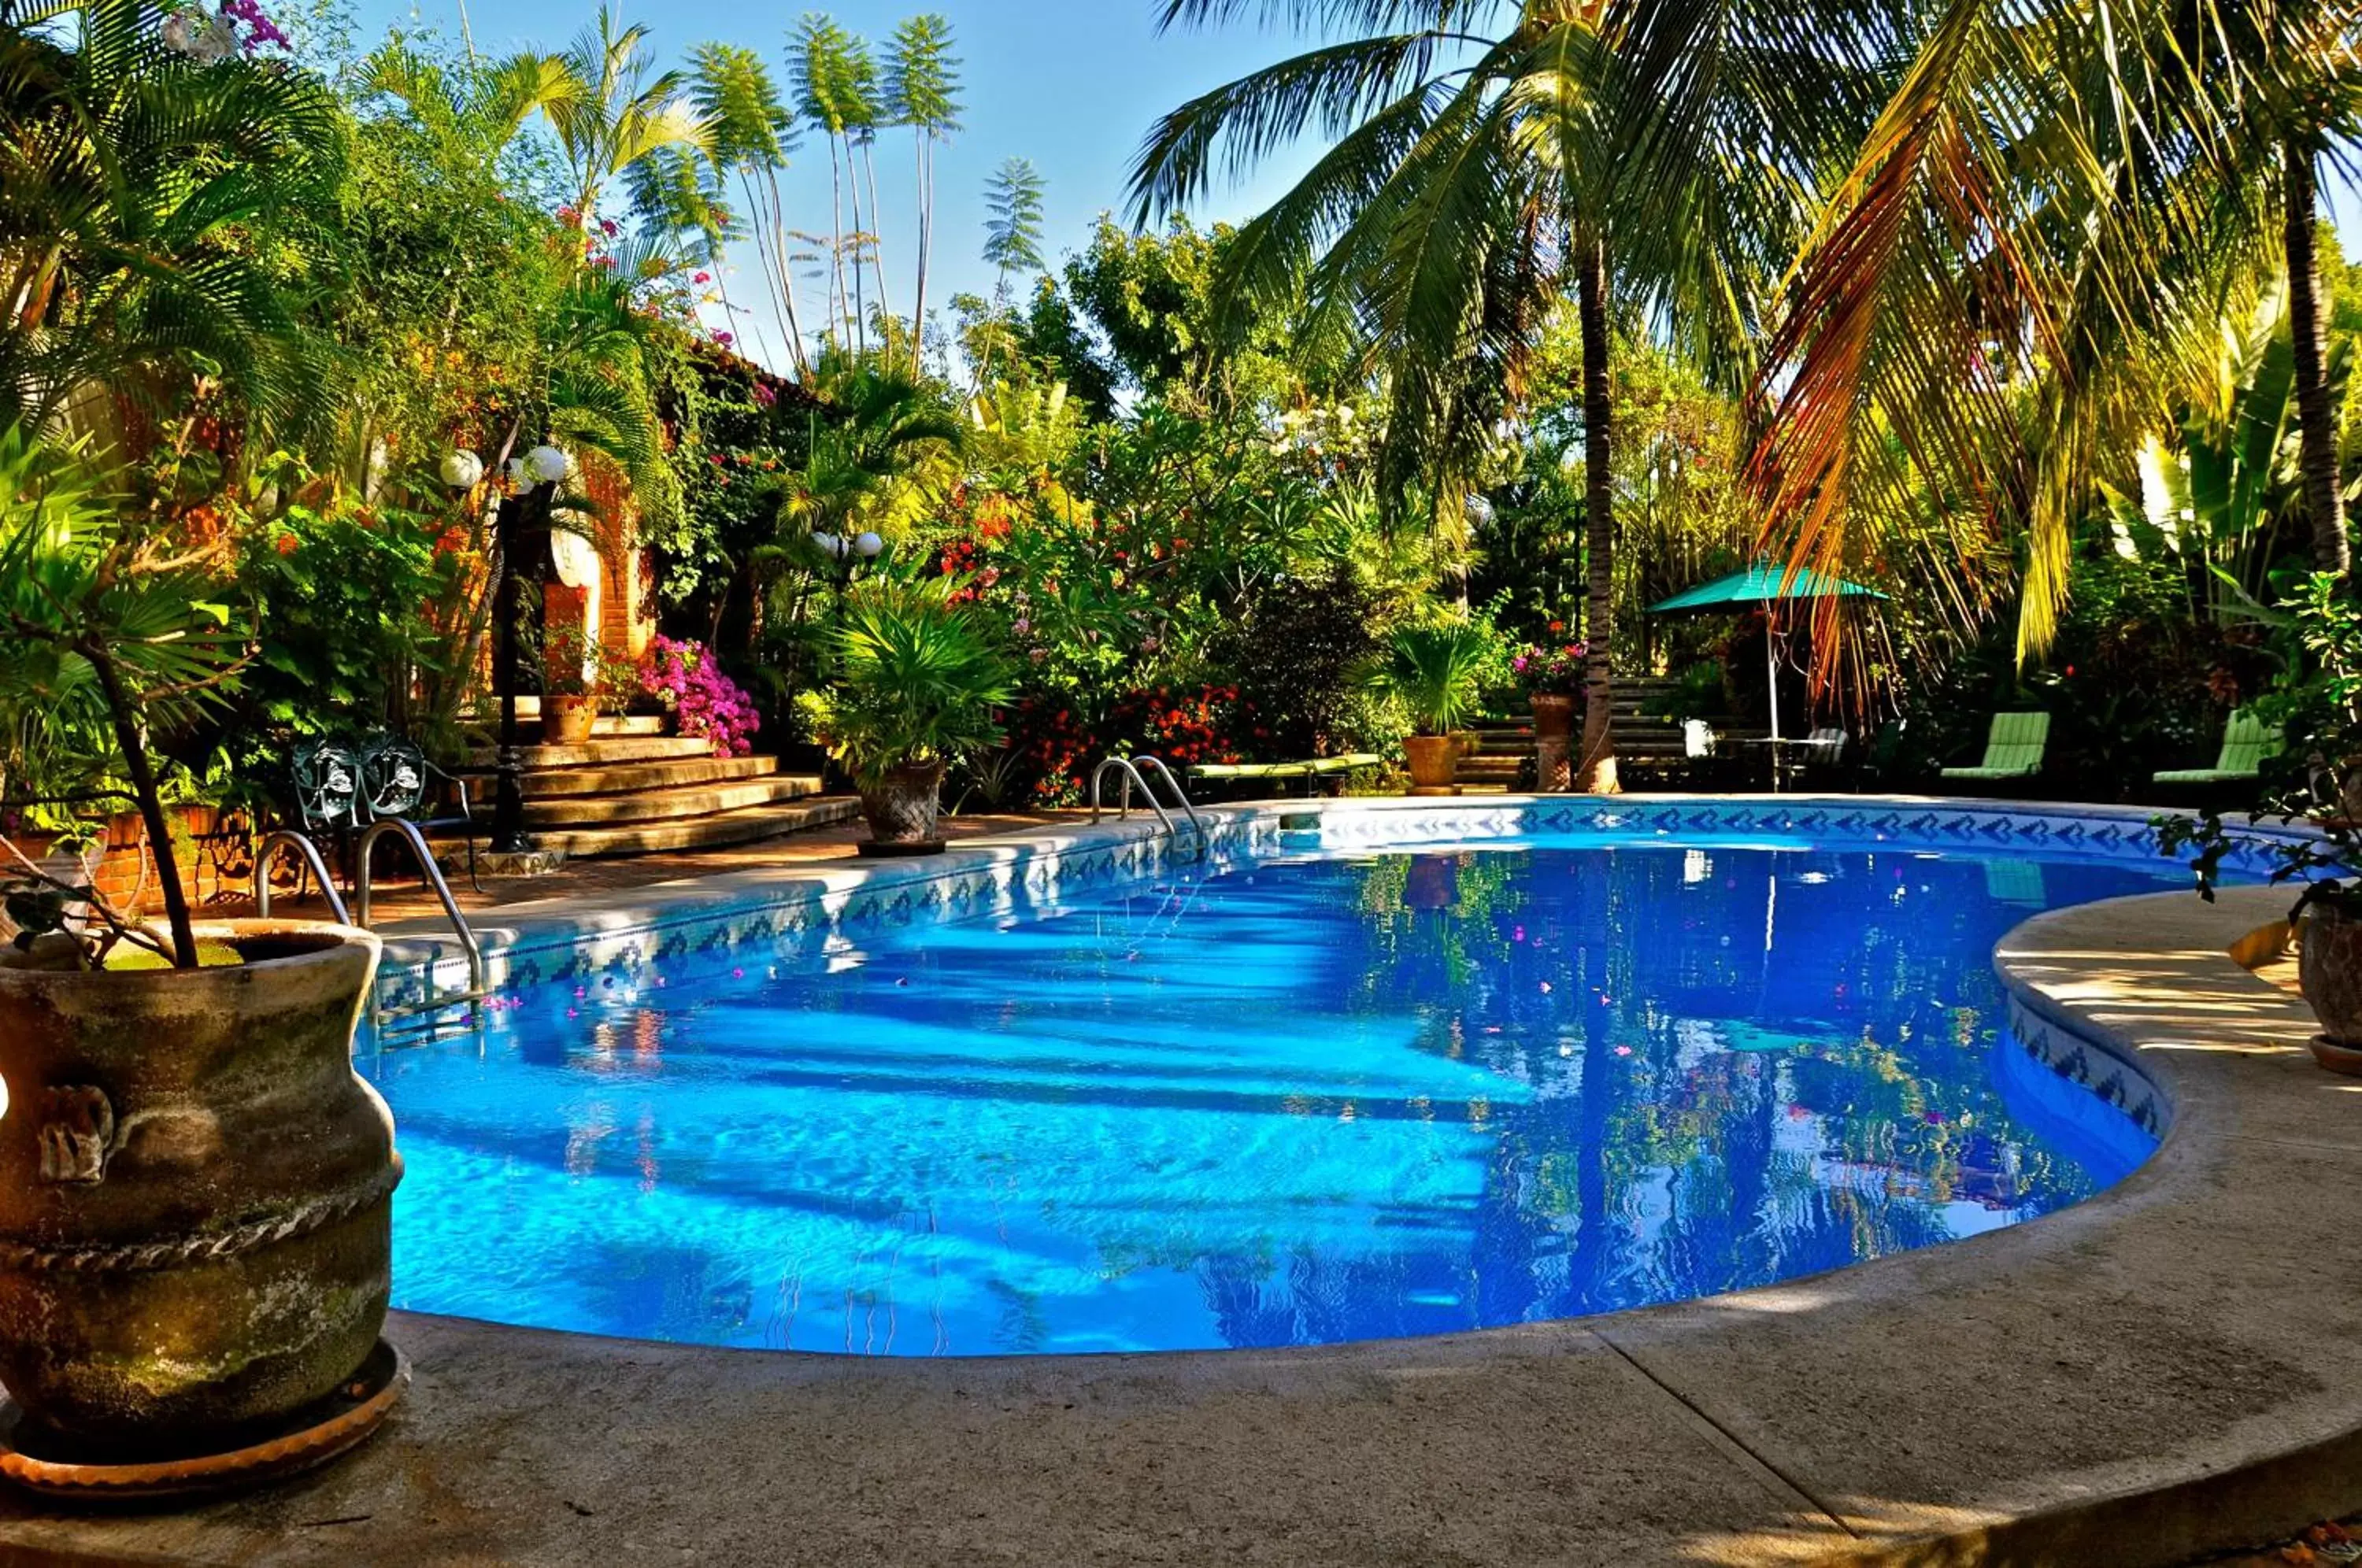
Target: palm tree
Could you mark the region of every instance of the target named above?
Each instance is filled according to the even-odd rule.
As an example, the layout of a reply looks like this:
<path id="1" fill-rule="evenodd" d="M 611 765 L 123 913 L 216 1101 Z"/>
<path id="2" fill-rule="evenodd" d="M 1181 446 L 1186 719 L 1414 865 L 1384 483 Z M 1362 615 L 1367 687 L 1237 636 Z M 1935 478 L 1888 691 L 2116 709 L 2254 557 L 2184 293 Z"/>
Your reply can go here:
<path id="1" fill-rule="evenodd" d="M 1617 787 L 1610 712 L 1614 522 L 1610 474 L 1611 214 L 1597 85 L 1604 71 L 1600 8 L 1593 0 L 1534 0 L 1514 6 L 1477 0 L 1392 0 L 1349 9 L 1382 32 L 1322 45 L 1211 92 L 1171 113 L 1150 133 L 1132 176 L 1142 214 L 1176 210 L 1205 188 L 1218 161 L 1234 176 L 1318 127 L 1335 142 L 1292 191 L 1242 229 L 1226 259 L 1221 293 L 1235 317 L 1281 304 L 1304 285 L 1315 326 L 1352 319 L 1367 327 L 1372 365 L 1386 373 L 1394 400 L 1383 460 L 1396 492 L 1422 480 L 1437 525 L 1457 527 L 1484 453 L 1524 382 L 1544 318 L 1573 287 L 1582 328 L 1590 575 L 1586 632 L 1594 655 L 1578 789 L 1608 792 Z M 1243 9 L 1237 0 L 1164 0 L 1163 25 L 1220 20 Z M 1321 24 L 1339 9 L 1317 0 L 1286 0 L 1264 13 L 1302 26 Z M 1506 30 L 1483 29 L 1506 13 Z"/>
<path id="2" fill-rule="evenodd" d="M 325 380 L 321 357 L 270 263 L 244 237 L 297 215 L 332 209 L 345 148 L 336 102 L 315 76 L 235 57 L 205 64 L 166 46 L 154 11 L 134 0 L 105 0 L 37 12 L 72 28 L 43 28 L 0 0 L 0 425 L 100 427 L 113 421 L 104 395 L 164 402 L 167 381 L 188 379 L 200 366 L 266 422 L 315 398 Z"/>
<path id="3" fill-rule="evenodd" d="M 755 245 L 767 287 L 789 340 L 789 366 L 799 381 L 810 379 L 810 367 L 797 309 L 791 252 L 778 178 L 795 147 L 795 121 L 759 57 L 749 49 L 708 42 L 694 54 L 694 100 L 712 129 L 710 152 L 717 167 L 735 173 L 751 219 Z"/>
<path id="4" fill-rule="evenodd" d="M 2317 206 L 2315 161 L 2319 152 L 2312 138 L 2300 133 L 2288 138 L 2284 150 L 2284 255 L 2289 279 L 2304 498 L 2312 526 L 2313 568 L 2344 578 L 2351 571 L 2351 551 L 2343 506 L 2344 483 L 2339 458 L 2337 390 L 2331 381 L 2323 349 L 2327 336 L 2327 302 L 2320 284 L 2316 241 Z"/>
<path id="5" fill-rule="evenodd" d="M 626 176 L 635 164 L 667 148 L 704 152 L 710 143 L 711 128 L 684 94 L 685 78 L 674 70 L 650 75 L 645 27 L 623 28 L 612 5 L 560 55 L 543 59 L 535 104 L 550 125 L 571 181 L 570 206 L 579 226 L 594 222 L 598 199 L 609 181 Z"/>
<path id="6" fill-rule="evenodd" d="M 2047 648 L 2065 599 L 2072 520 L 2089 504 L 2100 469 L 2130 466 L 2144 436 L 2171 418 L 2163 402 L 2211 362 L 2226 284 L 2284 260 L 2292 273 L 2299 339 L 2318 346 L 2317 304 L 2311 304 L 2311 157 L 2348 122 L 2323 109 L 2356 101 L 2356 8 L 2279 0 L 2139 0 L 2107 7 L 2105 27 L 2065 0 L 1951 0 L 1909 19 L 1881 116 L 1839 179 L 1786 288 L 1760 381 L 1768 429 L 1753 467 L 1772 517 L 1767 536 L 1802 564 L 1876 556 L 1931 536 L 1954 557 L 1948 595 L 1965 619 L 1990 606 L 2005 577 L 1977 567 L 2025 538 L 2017 645 L 2023 659 Z M 2299 347 L 2307 471 L 2321 559 L 2341 558 L 2331 409 L 2315 348 Z"/>
<path id="7" fill-rule="evenodd" d="M 928 283 L 931 267 L 935 203 L 934 155 L 937 146 L 959 129 L 959 59 L 951 53 L 953 36 L 948 20 L 933 12 L 908 18 L 896 30 L 888 54 L 887 100 L 895 122 L 912 130 L 915 143 L 918 221 L 915 293 L 912 324 L 911 375 L 922 374 Z"/>

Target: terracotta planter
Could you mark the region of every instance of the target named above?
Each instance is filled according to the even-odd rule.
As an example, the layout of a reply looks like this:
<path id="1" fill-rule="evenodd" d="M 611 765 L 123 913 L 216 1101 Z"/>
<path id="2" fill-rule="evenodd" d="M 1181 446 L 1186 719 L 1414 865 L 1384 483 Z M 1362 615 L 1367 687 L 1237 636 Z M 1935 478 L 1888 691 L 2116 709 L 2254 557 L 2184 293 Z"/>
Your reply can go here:
<path id="1" fill-rule="evenodd" d="M 2362 1049 L 2339 1045 L 2323 1038 L 2316 1038 L 2310 1042 L 2310 1048 L 2318 1064 L 2326 1070 L 2345 1075 L 2362 1077 Z"/>
<path id="2" fill-rule="evenodd" d="M 1458 739 L 1451 735 L 1438 736 L 1416 735 L 1405 739 L 1404 746 L 1413 789 L 1418 790 L 1448 790 L 1453 787 L 1460 753 Z"/>
<path id="3" fill-rule="evenodd" d="M 598 713 L 596 699 L 589 696 L 545 696 L 542 701 L 543 744 L 550 745 L 579 746 L 591 739 Z"/>
<path id="4" fill-rule="evenodd" d="M 2333 1045 L 2362 1050 L 2362 902 L 2334 896 L 2312 899 L 2305 907 L 2300 948 L 2300 981 L 2303 995 L 2320 1020 L 2324 1038 Z"/>
<path id="5" fill-rule="evenodd" d="M 1556 739 L 1562 742 L 1571 738 L 1574 718 L 1579 707 L 1577 699 L 1567 693 L 1533 692 L 1529 697 L 1538 740 Z"/>
<path id="6" fill-rule="evenodd" d="M 376 1345 L 389 1299 L 391 1195 L 402 1173 L 387 1108 L 351 1068 L 351 1039 L 381 950 L 367 932 L 285 921 L 201 924 L 200 937 L 240 948 L 247 965 L 192 971 L 46 973 L 0 968 L 0 1067 L 11 1105 L 0 1121 L 0 1382 L 31 1418 L 112 1461 L 217 1451 L 323 1399 L 353 1375 Z"/>
<path id="7" fill-rule="evenodd" d="M 874 843 L 881 846 L 917 850 L 941 847 L 938 827 L 940 786 L 945 769 L 942 761 L 901 765 L 889 771 L 875 787 L 862 789 L 861 799 Z"/>

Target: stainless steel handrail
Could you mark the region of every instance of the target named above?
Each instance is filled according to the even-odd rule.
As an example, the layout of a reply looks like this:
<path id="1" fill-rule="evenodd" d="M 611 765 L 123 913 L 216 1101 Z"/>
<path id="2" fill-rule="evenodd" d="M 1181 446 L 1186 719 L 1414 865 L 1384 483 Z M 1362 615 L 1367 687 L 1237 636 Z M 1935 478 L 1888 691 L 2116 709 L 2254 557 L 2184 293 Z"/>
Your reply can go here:
<path id="1" fill-rule="evenodd" d="M 318 885 L 338 924 L 355 924 L 316 845 L 306 834 L 283 828 L 266 834 L 255 853 L 253 894 L 258 920 L 270 918 L 271 894 L 268 873 L 272 859 L 280 848 L 294 848 L 302 860 L 294 896 L 302 897 L 307 877 Z"/>
<path id="2" fill-rule="evenodd" d="M 373 1004 L 373 1021 L 380 1025 L 394 1019 L 443 1010 L 464 1004 L 469 1007 L 471 1019 L 478 1015 L 475 1005 L 490 995 L 486 965 L 479 940 L 458 904 L 424 835 L 414 823 L 397 817 L 378 821 L 360 834 L 355 851 L 356 876 L 355 910 L 359 926 L 368 927 L 371 912 L 370 856 L 376 842 L 390 834 L 400 836 L 412 849 L 425 878 L 437 897 L 469 961 L 469 989 L 457 993 L 436 993 L 433 988 L 433 964 L 428 965 L 425 999 L 396 1009 Z"/>
<path id="3" fill-rule="evenodd" d="M 1206 826 L 1175 774 L 1162 760 L 1149 754 L 1135 758 L 1112 756 L 1103 759 L 1091 776 L 1090 802 L 1094 824 L 1101 819 L 1103 781 L 1111 769 L 1122 781 L 1117 807 L 1119 822 L 1130 814 L 1131 790 L 1136 783 L 1145 802 L 1164 827 L 1169 843 L 1178 844 L 1178 825 L 1157 796 L 1143 767 L 1165 778 L 1196 834 L 1198 858 L 1203 859 L 1210 850 Z"/>
<path id="4" fill-rule="evenodd" d="M 1160 775 L 1170 788 L 1175 800 L 1188 818 L 1198 837 L 1201 857 L 1209 845 L 1208 832 L 1204 822 L 1187 795 L 1185 786 L 1175 772 L 1162 758 L 1152 754 L 1140 754 L 1133 758 L 1135 770 L 1142 775 L 1144 788 Z"/>

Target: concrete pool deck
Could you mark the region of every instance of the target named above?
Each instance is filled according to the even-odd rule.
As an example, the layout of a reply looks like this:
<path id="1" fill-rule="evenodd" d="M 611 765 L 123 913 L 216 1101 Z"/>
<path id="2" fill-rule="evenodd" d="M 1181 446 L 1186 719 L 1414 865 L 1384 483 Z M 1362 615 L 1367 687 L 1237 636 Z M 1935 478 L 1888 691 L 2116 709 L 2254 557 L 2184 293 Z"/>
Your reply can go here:
<path id="1" fill-rule="evenodd" d="M 879 1362 L 627 1342 L 399 1314 L 388 1331 L 416 1363 L 417 1384 L 383 1434 L 340 1466 L 286 1489 L 175 1516 L 75 1516 L 0 1494 L 0 1562 L 795 1563 L 2171 1563 L 2362 1508 L 2362 1082 L 2322 1073 L 2302 1048 L 2314 1025 L 2301 1002 L 2230 960 L 2231 944 L 2286 911 L 2288 893 L 2242 889 L 2211 908 L 2184 894 L 2122 900 L 2040 915 L 2004 940 L 1995 961 L 2027 1018 L 2132 1059 L 2173 1105 L 2172 1132 L 2147 1166 L 2094 1200 L 2026 1225 L 1781 1286 L 1642 1311 L 1442 1338 L 1294 1350 L 1126 1357 Z"/>

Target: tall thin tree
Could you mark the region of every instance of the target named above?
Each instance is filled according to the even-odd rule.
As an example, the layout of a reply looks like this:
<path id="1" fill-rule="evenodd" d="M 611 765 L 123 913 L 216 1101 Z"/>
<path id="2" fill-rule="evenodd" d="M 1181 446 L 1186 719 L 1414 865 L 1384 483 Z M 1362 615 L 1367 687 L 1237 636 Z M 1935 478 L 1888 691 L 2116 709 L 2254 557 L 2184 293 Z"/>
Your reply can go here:
<path id="1" fill-rule="evenodd" d="M 748 214 L 746 218 L 767 293 L 789 341 L 789 368 L 799 381 L 809 381 L 811 370 L 800 319 L 779 178 L 795 146 L 795 121 L 760 58 L 751 49 L 709 42 L 693 52 L 693 99 L 712 127 L 711 155 L 716 167 L 735 175 Z"/>
<path id="2" fill-rule="evenodd" d="M 988 181 L 986 237 L 982 257 L 997 272 L 993 330 L 986 337 L 984 357 L 977 370 L 977 385 L 980 392 L 988 383 L 993 342 L 1000 327 L 999 318 L 1010 307 L 1009 278 L 1016 271 L 1041 271 L 1047 266 L 1042 247 L 1044 228 L 1046 183 L 1033 164 L 1022 157 L 1005 159 Z"/>
<path id="3" fill-rule="evenodd" d="M 894 120 L 913 132 L 917 199 L 916 282 L 912 320 L 911 373 L 914 377 L 923 374 L 927 294 L 931 270 L 935 209 L 935 153 L 939 145 L 960 128 L 959 60 L 952 53 L 953 35 L 949 22 L 940 15 L 926 12 L 905 20 L 896 30 L 888 54 L 886 99 Z"/>
<path id="4" fill-rule="evenodd" d="M 826 15 L 811 11 L 801 17 L 791 33 L 787 55 L 798 111 L 822 132 L 830 150 L 832 191 L 830 341 L 838 341 L 855 296 L 845 274 L 844 177 L 844 139 L 854 111 L 846 96 L 849 35 Z"/>

